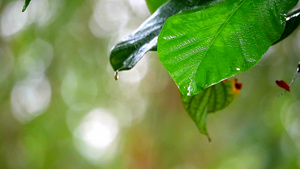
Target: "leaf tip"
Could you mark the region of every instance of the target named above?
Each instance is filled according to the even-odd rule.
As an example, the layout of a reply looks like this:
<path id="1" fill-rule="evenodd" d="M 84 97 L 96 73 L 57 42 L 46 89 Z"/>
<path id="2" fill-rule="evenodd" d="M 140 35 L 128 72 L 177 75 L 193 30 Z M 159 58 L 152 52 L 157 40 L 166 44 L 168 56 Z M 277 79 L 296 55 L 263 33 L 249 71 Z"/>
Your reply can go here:
<path id="1" fill-rule="evenodd" d="M 209 143 L 213 142 L 212 141 L 211 137 L 208 135 L 207 136 Z"/>
<path id="2" fill-rule="evenodd" d="M 23 7 L 22 12 L 26 12 L 25 11 L 27 8 L 30 2 L 29 0 L 28 4 L 26 1 Z"/>
<path id="3" fill-rule="evenodd" d="M 31 0 L 25 0 L 24 6 L 23 7 L 22 12 L 26 12 L 25 11 L 27 8 Z"/>

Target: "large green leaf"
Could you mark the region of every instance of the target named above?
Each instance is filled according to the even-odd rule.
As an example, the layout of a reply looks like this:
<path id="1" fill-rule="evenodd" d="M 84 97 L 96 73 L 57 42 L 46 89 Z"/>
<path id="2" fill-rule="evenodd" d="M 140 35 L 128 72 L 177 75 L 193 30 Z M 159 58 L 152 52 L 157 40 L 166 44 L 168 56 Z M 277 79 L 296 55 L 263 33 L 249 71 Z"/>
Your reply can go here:
<path id="1" fill-rule="evenodd" d="M 241 89 L 241 85 L 242 84 L 238 83 L 236 79 L 232 80 L 226 80 L 213 86 L 207 88 L 202 92 L 196 95 L 188 97 L 183 98 L 183 104 L 186 110 L 192 119 L 196 124 L 198 128 L 201 133 L 207 135 L 209 138 L 209 135 L 206 128 L 206 118 L 208 113 L 212 113 L 221 110 L 229 105 L 238 95 Z"/>
<path id="2" fill-rule="evenodd" d="M 258 63 L 262 56 L 273 43 L 278 40 L 284 31 L 286 19 L 286 14 L 299 0 L 222 0 L 219 2 L 210 6 L 196 8 L 179 14 L 169 18 L 165 24 L 158 39 L 158 54 L 163 64 L 170 74 L 178 86 L 183 95 L 191 96 L 203 91 L 203 89 L 239 73 L 246 71 Z"/>
<path id="3" fill-rule="evenodd" d="M 26 10 L 31 0 L 25 0 L 25 1 L 22 11 L 23 12 Z"/>
<path id="4" fill-rule="evenodd" d="M 170 0 L 159 8 L 156 12 L 141 25 L 133 34 L 129 35 L 126 39 L 119 43 L 114 46 L 111 52 L 110 58 L 110 62 L 112 66 L 115 71 L 128 70 L 132 68 L 143 56 L 147 52 L 150 50 L 156 50 L 157 44 L 157 39 L 160 32 L 167 18 L 184 10 L 194 8 L 192 7 L 203 5 L 209 1 L 213 0 Z"/>
<path id="5" fill-rule="evenodd" d="M 153 13 L 162 5 L 168 1 L 169 0 L 146 0 L 147 5 L 150 12 Z"/>

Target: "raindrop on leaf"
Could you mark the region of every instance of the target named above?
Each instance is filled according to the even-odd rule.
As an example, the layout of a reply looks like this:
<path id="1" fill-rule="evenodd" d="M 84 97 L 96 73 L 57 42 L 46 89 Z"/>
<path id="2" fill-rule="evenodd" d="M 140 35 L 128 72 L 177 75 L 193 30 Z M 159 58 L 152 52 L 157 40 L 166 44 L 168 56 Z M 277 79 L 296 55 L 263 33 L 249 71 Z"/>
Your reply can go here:
<path id="1" fill-rule="evenodd" d="M 114 78 L 116 80 L 120 79 L 119 78 L 119 71 L 117 71 L 119 70 L 115 71 Z"/>

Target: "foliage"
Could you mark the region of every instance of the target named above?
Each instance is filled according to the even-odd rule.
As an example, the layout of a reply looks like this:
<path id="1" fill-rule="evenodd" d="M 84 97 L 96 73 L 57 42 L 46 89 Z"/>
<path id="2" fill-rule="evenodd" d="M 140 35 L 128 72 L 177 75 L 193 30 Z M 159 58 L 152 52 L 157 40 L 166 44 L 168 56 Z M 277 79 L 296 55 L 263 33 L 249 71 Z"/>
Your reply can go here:
<path id="1" fill-rule="evenodd" d="M 110 62 L 112 66 L 115 71 L 129 70 L 142 58 L 144 54 L 150 50 L 156 50 L 157 46 L 157 39 L 160 32 L 165 22 L 169 17 L 182 11 L 183 10 L 192 8 L 200 4 L 195 0 L 192 2 L 175 0 L 171 0 L 165 4 L 161 7 L 149 18 L 132 34 L 127 38 L 123 41 L 114 46 L 111 52 L 110 58 Z M 200 5 L 201 4 L 207 1 L 201 1 Z"/>
<path id="2" fill-rule="evenodd" d="M 182 105 L 176 85 L 160 62 L 156 52 L 150 52 L 130 71 L 120 72 L 120 79 L 116 82 L 112 77 L 114 72 L 110 67 L 107 54 L 113 42 L 124 36 L 124 32 L 131 31 L 144 21 L 149 14 L 145 5 L 135 0 L 99 0 L 93 1 L 71 0 L 33 0 L 25 13 L 21 13 L 23 0 L 1 0 L 1 36 L 3 40 L 0 46 L 0 136 L 0 169 L 51 169 L 55 168 L 90 169 L 100 169 L 140 168 L 151 169 L 186 168 L 209 169 L 234 168 L 257 169 L 295 169 L 300 168 L 299 130 L 300 122 L 299 110 L 300 90 L 300 79 L 295 80 L 290 93 L 277 97 L 283 90 L 274 84 L 276 79 L 290 81 L 299 60 L 297 44 L 299 36 L 299 29 L 286 39 L 270 49 L 259 64 L 251 70 L 236 76 L 243 84 L 243 89 L 237 99 L 221 113 L 208 115 L 208 130 L 214 142 L 208 143 L 206 138 L 199 134 L 197 129 Z M 11 35 L 5 35 L 8 25 L 13 29 L 20 27 L 18 32 Z M 111 121 L 107 116 L 117 120 L 118 128 L 112 128 Z M 49 104 L 44 105 L 47 92 L 51 93 Z M 113 129 L 119 131 L 115 139 L 111 139 Z M 99 116 L 108 120 L 98 122 Z M 92 112 L 99 108 L 106 112 Z M 101 23 L 96 23 L 97 16 Z M 18 26 L 25 22 L 25 27 Z M 30 117 L 29 121 L 21 121 Z M 102 28 L 110 28 L 108 31 Z"/>
<path id="3" fill-rule="evenodd" d="M 287 21 L 285 29 L 279 40 L 274 43 L 275 44 L 279 42 L 287 37 L 293 32 L 294 32 L 297 27 L 299 26 L 300 22 L 300 15 L 299 17 L 300 12 L 300 8 L 295 8 L 297 9 L 293 10 L 287 14 L 286 21 Z"/>
<path id="4" fill-rule="evenodd" d="M 226 0 L 205 7 L 192 9 L 170 18 L 165 24 L 158 39 L 158 54 L 163 64 L 170 74 L 178 86 L 183 95 L 192 96 L 203 91 L 203 89 L 230 77 L 250 69 L 259 62 L 262 56 L 273 43 L 279 39 L 285 28 L 285 15 L 290 9 L 296 5 L 297 1 L 293 3 L 289 0 L 259 0 L 254 3 L 249 0 Z"/>
<path id="5" fill-rule="evenodd" d="M 182 94 L 184 106 L 188 101 L 195 100 L 189 98 L 200 98 L 204 97 L 208 90 L 213 90 L 218 83 L 228 78 L 248 70 L 257 64 L 260 60 L 262 56 L 272 44 L 275 44 L 289 35 L 296 29 L 300 22 L 298 15 L 299 10 L 295 10 L 287 18 L 286 16 L 289 10 L 296 5 L 297 0 L 260 0 L 255 3 L 249 0 L 236 0 L 232 1 L 226 0 L 219 1 L 209 0 L 193 0 L 189 1 L 175 0 L 171 0 L 162 5 L 166 1 L 153 1 L 148 0 L 146 1 L 151 12 L 157 11 L 148 19 L 131 35 L 128 38 L 114 46 L 111 52 L 110 61 L 113 68 L 116 72 L 131 69 L 143 57 L 145 53 L 151 50 L 155 51 L 158 49 L 159 58 L 174 80 Z M 196 123 L 201 132 L 207 135 L 206 126 L 206 113 L 205 109 L 194 109 L 192 118 Z M 29 4 L 31 0 L 26 0 L 22 11 L 24 12 Z M 200 99 L 202 104 L 206 105 L 207 101 Z M 188 112 L 191 116 L 191 109 L 185 106 Z M 215 98 L 222 98 L 222 96 L 216 95 Z M 202 117 L 201 119 L 194 117 Z"/>
<path id="6" fill-rule="evenodd" d="M 181 1 L 171 0 L 162 6 L 131 35 L 128 38 L 114 46 L 111 52 L 110 60 L 111 64 L 115 71 L 127 70 L 132 68 L 142 57 L 149 50 L 158 50 L 158 54 L 161 61 L 170 74 L 177 85 L 183 96 L 183 103 L 185 104 L 184 98 L 192 96 L 198 97 L 204 95 L 206 90 L 211 90 L 209 87 L 216 84 L 228 78 L 248 70 L 257 64 L 270 46 L 285 38 L 295 29 L 299 22 L 294 19 L 286 18 L 288 11 L 292 9 L 296 4 L 298 0 L 259 0 L 254 3 L 248 0 L 196 1 Z M 205 111 L 197 109 L 195 113 L 197 117 L 203 117 L 204 120 L 196 120 L 192 117 L 195 122 L 202 133 L 207 134 L 206 127 L 206 117 L 200 115 Z M 286 19 L 290 23 L 286 27 Z M 148 0 L 148 6 L 152 7 Z M 222 98 L 222 96 L 216 96 L 216 98 Z M 160 6 L 156 4 L 152 6 Z"/>
<path id="7" fill-rule="evenodd" d="M 188 96 L 183 99 L 183 103 L 186 110 L 190 116 L 199 128 L 200 132 L 208 136 L 208 137 L 210 141 L 210 138 L 206 128 L 206 118 L 208 113 L 212 113 L 223 109 L 229 105 L 238 95 L 240 91 L 242 86 L 241 84 L 237 82 L 237 78 L 233 80 L 225 80 L 220 83 L 217 84 L 207 88 L 202 92 L 199 94 L 192 96 Z"/>
<path id="8" fill-rule="evenodd" d="M 23 7 L 22 12 L 26 12 L 25 11 L 27 8 L 31 0 L 25 0 L 24 6 Z"/>

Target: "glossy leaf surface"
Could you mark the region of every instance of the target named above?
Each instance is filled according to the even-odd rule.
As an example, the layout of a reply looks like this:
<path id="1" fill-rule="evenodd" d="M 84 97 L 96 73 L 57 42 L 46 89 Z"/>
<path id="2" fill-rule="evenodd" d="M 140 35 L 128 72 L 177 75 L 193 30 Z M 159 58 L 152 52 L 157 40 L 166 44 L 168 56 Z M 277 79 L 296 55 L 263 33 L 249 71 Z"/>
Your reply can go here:
<path id="1" fill-rule="evenodd" d="M 183 104 L 186 110 L 192 119 L 196 124 L 198 128 L 201 133 L 206 135 L 209 136 L 206 127 L 206 118 L 208 113 L 212 113 L 223 109 L 229 105 L 238 95 L 241 89 L 242 85 L 238 83 L 236 79 L 232 80 L 226 80 L 213 86 L 207 88 L 202 92 L 196 95 L 188 97 L 184 97 L 186 98 L 181 100 L 183 100 Z"/>
<path id="2" fill-rule="evenodd" d="M 191 96 L 200 93 L 203 89 L 219 82 L 234 75 L 248 70 L 258 63 L 262 56 L 274 42 L 279 39 L 285 28 L 286 14 L 299 1 L 295 0 L 223 0 L 215 4 L 209 6 L 196 8 L 179 14 L 168 19 L 165 24 L 158 39 L 158 54 L 163 64 L 170 74 L 178 86 L 183 95 Z"/>
<path id="3" fill-rule="evenodd" d="M 27 8 L 28 6 L 31 1 L 32 0 L 25 0 L 25 1 L 22 11 L 23 13 Z"/>
<path id="4" fill-rule="evenodd" d="M 287 37 L 296 30 L 296 29 L 300 24 L 300 8 L 298 8 L 294 10 L 290 12 L 289 12 L 286 18 L 286 24 L 285 29 L 279 40 L 274 43 L 275 44 L 279 42 Z"/>
<path id="5" fill-rule="evenodd" d="M 188 0 L 190 1 L 182 0 L 171 0 L 163 5 L 149 18 L 132 34 L 123 41 L 119 43 L 114 46 L 111 52 L 110 58 L 110 62 L 112 66 L 115 71 L 128 70 L 132 68 L 143 56 L 147 52 L 150 50 L 156 50 L 157 44 L 157 39 L 163 26 L 165 22 L 169 17 L 182 11 L 183 10 L 192 8 L 200 5 L 212 0 Z"/>

